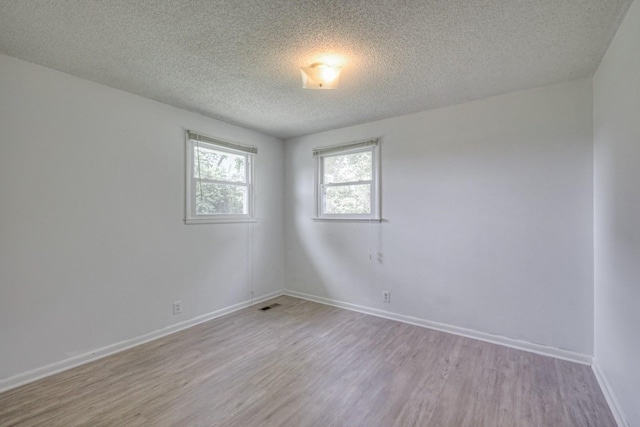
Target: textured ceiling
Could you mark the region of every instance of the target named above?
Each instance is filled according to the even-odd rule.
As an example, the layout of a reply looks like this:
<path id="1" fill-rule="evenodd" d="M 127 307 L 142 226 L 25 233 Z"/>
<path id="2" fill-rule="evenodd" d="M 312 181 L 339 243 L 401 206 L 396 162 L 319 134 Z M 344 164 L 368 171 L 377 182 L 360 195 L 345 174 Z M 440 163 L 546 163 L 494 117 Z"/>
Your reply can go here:
<path id="1" fill-rule="evenodd" d="M 632 0 L 298 0 L 27 0 L 0 0 L 0 52 L 51 68 L 276 136 L 286 138 L 468 101 L 511 91 L 592 75 Z M 325 54 L 344 64 L 340 85 L 336 91 L 302 90 L 299 68 L 318 61 Z"/>

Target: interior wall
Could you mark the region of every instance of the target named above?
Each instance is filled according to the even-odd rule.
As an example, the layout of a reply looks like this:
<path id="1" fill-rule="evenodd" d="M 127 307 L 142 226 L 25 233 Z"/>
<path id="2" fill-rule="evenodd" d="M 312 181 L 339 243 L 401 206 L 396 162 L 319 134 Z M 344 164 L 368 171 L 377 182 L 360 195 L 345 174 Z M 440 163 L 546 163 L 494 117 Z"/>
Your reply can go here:
<path id="1" fill-rule="evenodd" d="M 251 299 L 252 285 L 257 296 L 283 289 L 283 144 L 280 140 L 2 55 L 0 59 L 0 380 Z M 186 129 L 258 147 L 256 209 L 259 220 L 255 225 L 243 224 L 184 225 L 185 137 Z M 182 315 L 172 315 L 172 302 L 182 300 Z"/>
<path id="2" fill-rule="evenodd" d="M 594 134 L 595 240 L 595 358 L 599 369 L 604 374 L 630 425 L 640 427 L 640 334 L 637 329 L 640 324 L 640 51 L 640 2 L 635 1 L 629 10 L 594 77 Z"/>
<path id="3" fill-rule="evenodd" d="M 592 82 L 589 78 L 520 92 L 474 102 L 296 138 L 285 141 L 285 286 L 289 290 L 576 352 L 589 355 L 593 350 L 593 287 Z M 371 138 L 381 137 L 382 223 L 314 222 L 314 163 L 311 149 L 315 147 Z M 391 290 L 391 303 L 382 303 L 382 290 Z"/>

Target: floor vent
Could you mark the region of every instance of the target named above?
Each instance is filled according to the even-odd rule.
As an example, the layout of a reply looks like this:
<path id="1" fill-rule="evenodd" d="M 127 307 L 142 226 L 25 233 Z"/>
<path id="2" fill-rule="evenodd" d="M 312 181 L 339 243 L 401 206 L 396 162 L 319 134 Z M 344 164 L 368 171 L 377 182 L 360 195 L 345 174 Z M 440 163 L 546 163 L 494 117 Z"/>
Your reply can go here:
<path id="1" fill-rule="evenodd" d="M 260 308 L 261 311 L 266 311 L 279 306 L 282 305 L 278 303 L 274 303 L 274 304 Z"/>

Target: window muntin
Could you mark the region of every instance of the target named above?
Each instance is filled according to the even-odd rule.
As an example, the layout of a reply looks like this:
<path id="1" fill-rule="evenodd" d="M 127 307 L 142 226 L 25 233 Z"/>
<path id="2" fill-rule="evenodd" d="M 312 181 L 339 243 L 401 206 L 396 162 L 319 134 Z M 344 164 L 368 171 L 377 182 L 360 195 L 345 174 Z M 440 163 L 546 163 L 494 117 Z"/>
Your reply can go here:
<path id="1" fill-rule="evenodd" d="M 313 150 L 316 157 L 316 219 L 371 220 L 380 220 L 379 195 L 379 160 L 377 140 L 373 140 L 337 147 L 320 148 Z"/>
<path id="2" fill-rule="evenodd" d="M 186 223 L 234 222 L 253 221 L 253 157 L 257 150 L 252 147 L 246 147 L 216 140 L 189 132 L 187 138 L 187 192 Z"/>

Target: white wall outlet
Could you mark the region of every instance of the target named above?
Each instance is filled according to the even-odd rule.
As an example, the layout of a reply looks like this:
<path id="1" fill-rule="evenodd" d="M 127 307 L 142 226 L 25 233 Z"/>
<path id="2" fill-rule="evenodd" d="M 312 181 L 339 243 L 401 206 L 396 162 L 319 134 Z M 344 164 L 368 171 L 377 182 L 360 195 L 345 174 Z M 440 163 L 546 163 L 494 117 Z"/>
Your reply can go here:
<path id="1" fill-rule="evenodd" d="M 383 302 L 390 303 L 390 291 L 386 290 L 383 290 Z"/>
<path id="2" fill-rule="evenodd" d="M 175 301 L 173 304 L 173 314 L 176 315 L 181 314 L 182 312 L 182 302 L 180 301 Z"/>

